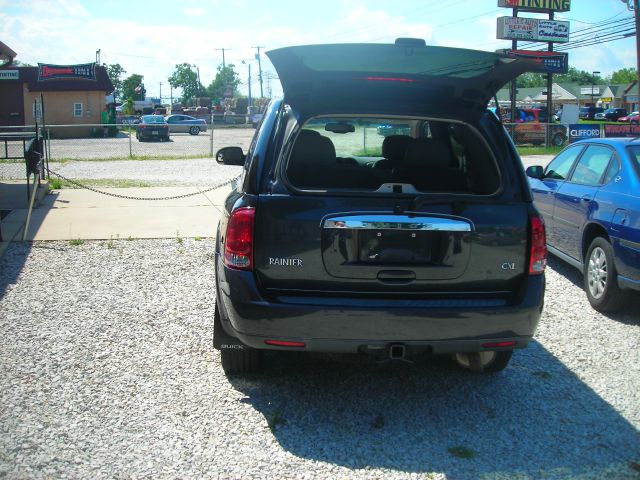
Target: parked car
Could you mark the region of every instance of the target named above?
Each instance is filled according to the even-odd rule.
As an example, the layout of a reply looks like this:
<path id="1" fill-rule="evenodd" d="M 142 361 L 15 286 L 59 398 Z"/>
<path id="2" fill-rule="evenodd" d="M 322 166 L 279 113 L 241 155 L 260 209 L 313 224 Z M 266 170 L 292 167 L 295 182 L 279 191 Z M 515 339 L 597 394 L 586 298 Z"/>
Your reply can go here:
<path id="1" fill-rule="evenodd" d="M 578 115 L 580 119 L 589 120 L 594 120 L 597 113 L 601 113 L 604 112 L 604 108 L 598 107 L 581 107 Z"/>
<path id="2" fill-rule="evenodd" d="M 529 167 L 527 173 L 536 205 L 542 214 L 547 228 L 547 242 L 549 251 L 583 272 L 585 290 L 590 303 L 595 309 L 603 312 L 614 310 L 622 306 L 627 293 L 640 290 L 640 141 L 628 138 L 585 140 L 576 142 L 557 155 L 544 170 L 541 166 Z"/>
<path id="3" fill-rule="evenodd" d="M 406 124 L 398 124 L 390 123 L 388 124 L 384 124 L 377 127 L 377 133 L 380 135 L 385 137 L 393 135 L 404 135 L 406 136 L 411 135 L 410 126 Z"/>
<path id="4" fill-rule="evenodd" d="M 635 111 L 630 114 L 629 115 L 618 118 L 618 122 L 630 123 L 631 124 L 638 124 L 639 120 L 639 112 Z"/>
<path id="5" fill-rule="evenodd" d="M 518 144 L 526 144 L 541 145 L 545 143 L 547 132 L 546 132 L 548 124 L 541 119 L 546 120 L 546 110 L 542 110 L 537 108 L 517 108 L 516 124 L 508 126 L 508 130 L 515 127 L 514 141 Z M 550 144 L 554 146 L 561 146 L 567 141 L 567 126 L 559 124 L 549 124 Z M 505 123 L 510 123 L 510 119 Z"/>
<path id="6" fill-rule="evenodd" d="M 594 120 L 603 121 L 607 120 L 606 119 L 604 110 L 603 112 L 599 112 L 594 115 Z"/>
<path id="7" fill-rule="evenodd" d="M 166 121 L 169 126 L 170 133 L 188 133 L 192 135 L 197 135 L 201 132 L 206 132 L 207 126 L 205 120 L 195 118 L 187 115 L 177 114 L 166 116 Z"/>
<path id="8" fill-rule="evenodd" d="M 170 137 L 169 127 L 162 115 L 144 115 L 140 118 L 140 122 L 136 126 L 136 138 L 140 141 L 147 139 L 158 139 L 162 141 L 168 141 Z"/>
<path id="9" fill-rule="evenodd" d="M 462 368 L 493 373 L 506 367 L 515 348 L 525 347 L 531 340 L 542 312 L 546 258 L 544 223 L 535 208 L 518 155 L 497 118 L 485 108 L 497 89 L 524 72 L 540 68 L 532 61 L 502 57 L 498 53 L 428 46 L 422 40 L 400 39 L 394 44 L 313 45 L 283 48 L 267 53 L 283 85 L 284 99 L 272 100 L 246 154 L 237 146 L 221 148 L 215 158 L 222 165 L 243 165 L 242 183 L 228 196 L 215 238 L 216 302 L 214 317 L 214 345 L 219 351 L 226 374 L 258 370 L 264 350 L 371 354 L 383 360 L 403 360 L 419 354 L 452 355 Z M 366 129 L 398 123 L 409 126 L 411 137 L 393 134 L 382 139 L 382 154 L 376 158 L 362 154 L 378 136 L 366 136 Z M 312 84 L 314 95 L 306 94 Z"/>
<path id="10" fill-rule="evenodd" d="M 605 111 L 604 115 L 606 120 L 609 121 L 617 121 L 621 117 L 627 116 L 628 114 L 627 110 L 623 108 L 610 108 Z"/>

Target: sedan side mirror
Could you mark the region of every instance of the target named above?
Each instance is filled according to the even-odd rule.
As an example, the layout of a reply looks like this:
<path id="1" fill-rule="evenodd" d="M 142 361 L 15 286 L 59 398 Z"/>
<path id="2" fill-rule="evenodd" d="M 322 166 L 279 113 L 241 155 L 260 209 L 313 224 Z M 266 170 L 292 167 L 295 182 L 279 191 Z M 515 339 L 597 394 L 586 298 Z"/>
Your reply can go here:
<path id="1" fill-rule="evenodd" d="M 246 156 L 243 152 L 241 147 L 233 146 L 231 147 L 224 147 L 216 152 L 216 160 L 219 164 L 228 165 L 244 166 Z"/>
<path id="2" fill-rule="evenodd" d="M 541 180 L 542 179 L 544 174 L 544 170 L 542 166 L 531 166 L 526 169 L 526 175 L 529 177 Z"/>

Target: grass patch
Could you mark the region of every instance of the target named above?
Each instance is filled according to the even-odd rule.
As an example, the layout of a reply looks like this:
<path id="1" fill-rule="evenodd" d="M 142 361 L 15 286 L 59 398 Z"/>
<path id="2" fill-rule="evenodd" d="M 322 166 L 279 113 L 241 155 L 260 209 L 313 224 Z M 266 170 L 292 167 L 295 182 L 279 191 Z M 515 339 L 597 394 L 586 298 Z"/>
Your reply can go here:
<path id="1" fill-rule="evenodd" d="M 195 159 L 208 159 L 213 158 L 207 153 L 200 154 L 178 155 L 145 155 L 119 156 L 90 158 L 78 157 L 63 157 L 50 159 L 50 163 L 65 163 L 81 161 L 84 162 L 98 162 L 115 161 L 138 160 L 172 160 Z M 22 161 L 16 163 L 24 163 Z"/>
<path id="2" fill-rule="evenodd" d="M 379 147 L 375 147 L 367 148 L 366 150 L 362 149 L 354 152 L 351 154 L 355 156 L 368 157 L 383 157 L 382 152 L 382 148 L 381 146 Z"/>
<path id="3" fill-rule="evenodd" d="M 194 241 L 200 241 L 203 239 L 199 236 L 195 236 L 197 237 L 194 237 Z"/>
<path id="4" fill-rule="evenodd" d="M 84 244 L 86 242 L 82 239 L 78 238 L 76 239 L 71 239 L 68 243 L 72 246 L 79 246 Z"/>
<path id="5" fill-rule="evenodd" d="M 180 234 L 179 230 L 176 230 L 176 241 L 178 244 L 182 244 L 183 243 L 183 239 Z"/>
<path id="6" fill-rule="evenodd" d="M 564 147 L 551 147 L 547 148 L 542 146 L 517 146 L 518 153 L 522 156 L 527 155 L 555 155 L 559 153 Z"/>
<path id="7" fill-rule="evenodd" d="M 128 188 L 143 187 L 143 188 L 155 186 L 153 183 L 139 180 L 123 179 L 73 179 L 83 185 L 98 188 Z M 80 189 L 81 187 L 62 179 L 52 177 L 49 181 L 52 189 Z M 56 182 L 54 187 L 52 182 Z"/>
<path id="8" fill-rule="evenodd" d="M 474 458 L 476 454 L 473 450 L 463 446 L 456 446 L 448 448 L 448 452 L 452 455 L 458 458 L 467 459 Z"/>

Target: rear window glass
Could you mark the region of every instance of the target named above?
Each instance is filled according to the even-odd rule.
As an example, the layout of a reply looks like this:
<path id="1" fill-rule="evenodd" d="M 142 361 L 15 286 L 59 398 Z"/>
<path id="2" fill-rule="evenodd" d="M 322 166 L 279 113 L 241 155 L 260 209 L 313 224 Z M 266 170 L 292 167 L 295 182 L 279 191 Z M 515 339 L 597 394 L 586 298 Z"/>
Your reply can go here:
<path id="1" fill-rule="evenodd" d="M 306 190 L 327 190 L 372 191 L 395 193 L 410 193 L 414 189 L 419 192 L 446 192 L 466 194 L 490 195 L 500 188 L 500 175 L 493 156 L 477 133 L 469 127 L 458 123 L 417 119 L 354 117 L 322 118 L 309 120 L 300 131 L 291 150 L 285 171 L 287 178 L 295 187 Z"/>
<path id="2" fill-rule="evenodd" d="M 640 179 L 640 146 L 632 146 L 628 148 L 631 154 L 630 157 L 631 157 L 633 166 L 637 177 Z"/>
<path id="3" fill-rule="evenodd" d="M 164 123 L 164 117 L 160 116 L 150 115 L 148 116 L 143 116 L 142 118 L 144 123 L 150 124 L 151 123 L 160 123 L 158 124 Z"/>

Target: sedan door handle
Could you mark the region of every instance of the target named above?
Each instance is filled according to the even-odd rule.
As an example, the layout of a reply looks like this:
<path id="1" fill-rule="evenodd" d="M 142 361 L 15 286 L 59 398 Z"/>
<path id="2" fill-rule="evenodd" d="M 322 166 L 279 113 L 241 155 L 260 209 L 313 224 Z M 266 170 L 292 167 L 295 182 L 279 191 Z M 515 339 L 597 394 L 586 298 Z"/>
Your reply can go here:
<path id="1" fill-rule="evenodd" d="M 590 202 L 592 200 L 592 196 L 587 194 L 581 197 L 581 200 L 584 202 Z"/>

